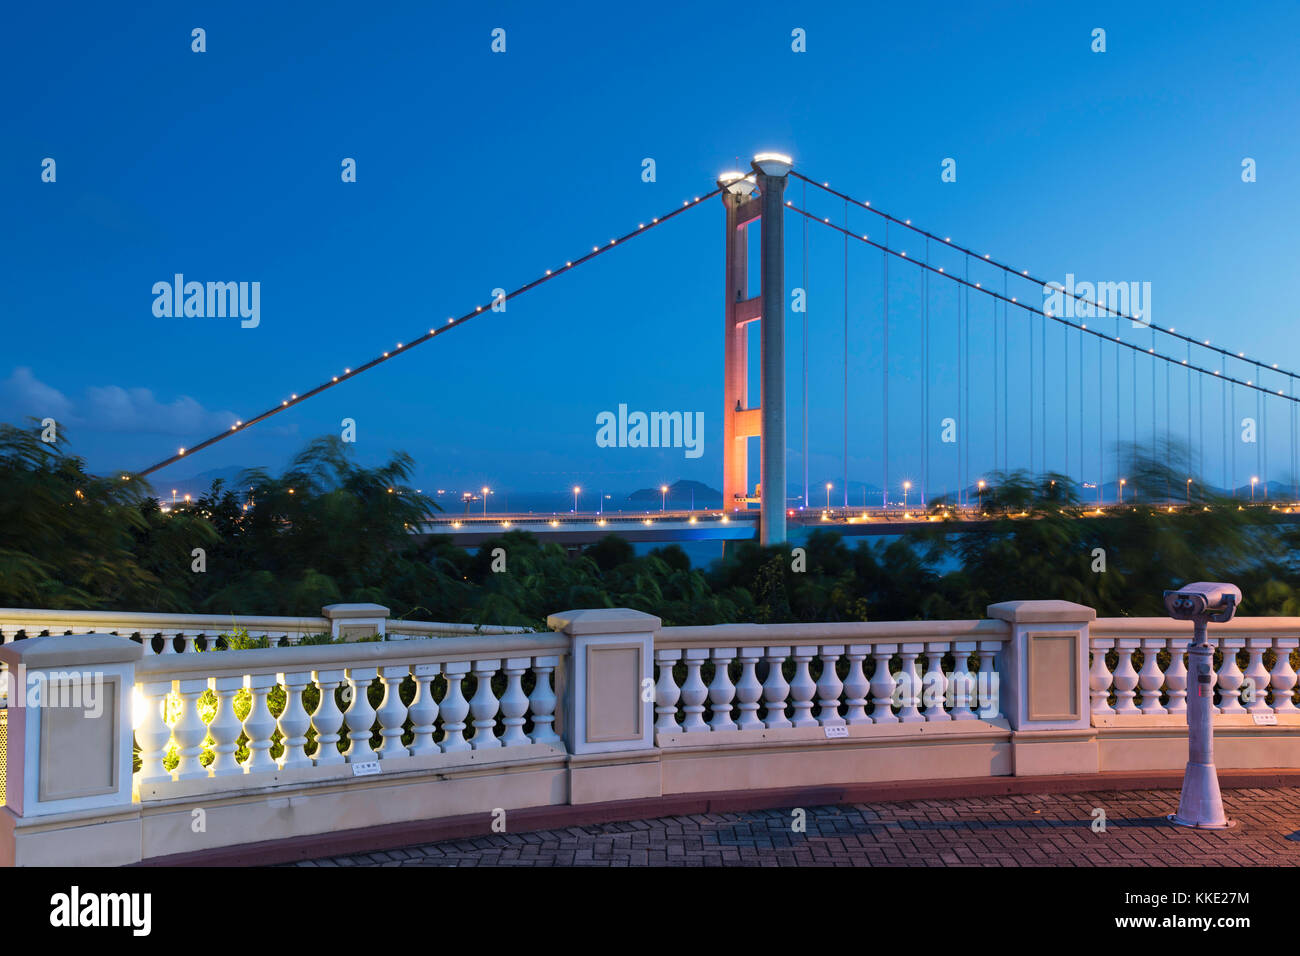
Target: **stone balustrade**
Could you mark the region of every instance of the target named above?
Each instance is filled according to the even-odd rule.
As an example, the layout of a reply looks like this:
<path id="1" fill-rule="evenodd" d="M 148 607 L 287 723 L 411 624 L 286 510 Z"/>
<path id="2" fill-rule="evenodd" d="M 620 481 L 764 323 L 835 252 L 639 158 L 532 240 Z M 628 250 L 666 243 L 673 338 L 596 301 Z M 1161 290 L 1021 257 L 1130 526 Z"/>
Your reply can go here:
<path id="1" fill-rule="evenodd" d="M 554 729 L 556 705 L 553 677 L 567 646 L 554 635 L 518 634 L 489 638 L 455 637 L 444 640 L 334 644 L 149 657 L 136 666 L 135 736 L 140 750 L 136 779 L 142 800 L 163 799 L 196 789 L 185 783 L 199 780 L 210 791 L 269 782 L 356 773 L 352 766 L 380 761 L 385 771 L 467 762 L 490 750 L 517 757 L 534 745 L 551 750 L 561 743 Z M 273 694 L 282 699 L 274 714 L 268 702 Z"/>
<path id="2" fill-rule="evenodd" d="M 993 604 L 983 620 L 664 627 L 656 617 L 627 609 L 574 610 L 552 616 L 546 633 L 392 621 L 378 605 L 330 606 L 319 619 L 247 618 L 232 623 L 280 639 L 267 648 L 216 650 L 201 637 L 231 630 L 213 617 L 0 611 L 0 663 L 8 667 L 4 798 L 0 811 L 0 861 L 15 864 L 118 864 L 437 818 L 508 814 L 513 809 L 588 804 L 635 808 L 678 795 L 761 792 L 765 789 L 1118 771 L 1180 770 L 1186 759 L 1186 669 L 1182 657 L 1192 629 L 1165 619 L 1096 620 L 1092 609 L 1057 600 Z M 1216 761 L 1224 769 L 1300 767 L 1300 712 L 1295 701 L 1300 619 L 1239 618 L 1210 632 L 1228 655 L 1219 669 Z M 173 633 L 170 652 L 144 638 Z M 302 642 L 301 636 L 322 633 L 333 640 Z M 111 626 L 118 635 L 76 631 Z"/>
<path id="3" fill-rule="evenodd" d="M 662 628 L 655 637 L 655 730 L 660 734 L 771 730 L 943 722 L 1002 717 L 995 657 L 1011 633 L 1004 621 L 930 621 L 926 622 L 744 625 Z"/>
<path id="4" fill-rule="evenodd" d="M 1192 636 L 1181 623 L 1163 618 L 1099 619 L 1092 628 L 1089 682 L 1093 720 L 1097 725 L 1158 721 L 1170 717 L 1184 722 L 1187 708 L 1188 680 L 1186 653 Z M 1210 627 L 1209 638 L 1218 651 L 1213 682 L 1216 694 L 1211 713 L 1228 717 L 1294 718 L 1298 715 L 1296 663 L 1300 658 L 1300 618 L 1240 618 Z M 1113 656 L 1117 662 L 1113 667 L 1107 659 Z"/>

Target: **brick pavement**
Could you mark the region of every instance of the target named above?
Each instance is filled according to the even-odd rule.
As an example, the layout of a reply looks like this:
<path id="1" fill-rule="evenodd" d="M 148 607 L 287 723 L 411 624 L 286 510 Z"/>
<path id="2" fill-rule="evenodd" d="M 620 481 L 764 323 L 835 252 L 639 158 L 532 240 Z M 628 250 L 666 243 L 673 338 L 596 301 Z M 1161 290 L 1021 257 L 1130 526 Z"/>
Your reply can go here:
<path id="1" fill-rule="evenodd" d="M 303 861 L 298 866 L 1100 866 L 1300 865 L 1300 788 L 1224 790 L 1225 807 L 1237 826 L 1227 831 L 1194 831 L 1168 825 L 1164 815 L 1177 808 L 1178 791 L 1162 790 L 1051 794 L 1023 794 L 806 807 L 806 832 L 793 831 L 791 809 L 699 814 L 479 837 Z M 1093 831 L 1094 807 L 1105 811 L 1106 832 Z"/>

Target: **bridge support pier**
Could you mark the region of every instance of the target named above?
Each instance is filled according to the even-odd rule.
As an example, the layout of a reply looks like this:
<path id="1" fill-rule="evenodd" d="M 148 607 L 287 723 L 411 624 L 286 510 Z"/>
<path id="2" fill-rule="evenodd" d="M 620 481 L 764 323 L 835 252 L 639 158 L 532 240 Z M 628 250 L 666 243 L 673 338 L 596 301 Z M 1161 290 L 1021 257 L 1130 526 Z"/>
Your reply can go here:
<path id="1" fill-rule="evenodd" d="M 784 543 L 786 539 L 785 382 L 784 328 L 785 312 L 784 271 L 784 220 L 783 197 L 791 162 L 788 157 L 763 152 L 753 159 L 761 201 L 761 244 L 760 259 L 761 281 L 761 477 L 760 544 L 764 546 Z"/>

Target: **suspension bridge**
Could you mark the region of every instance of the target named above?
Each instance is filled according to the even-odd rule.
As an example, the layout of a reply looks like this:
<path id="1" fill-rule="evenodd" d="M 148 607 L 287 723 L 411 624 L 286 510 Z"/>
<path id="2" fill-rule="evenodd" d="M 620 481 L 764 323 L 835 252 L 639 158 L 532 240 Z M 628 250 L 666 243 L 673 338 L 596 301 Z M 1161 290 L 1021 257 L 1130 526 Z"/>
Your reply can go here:
<path id="1" fill-rule="evenodd" d="M 468 543 L 512 526 L 583 542 L 613 532 L 646 540 L 758 537 L 764 545 L 785 542 L 789 526 L 834 522 L 852 533 L 894 533 L 907 523 L 945 518 L 974 526 L 982 521 L 986 476 L 1024 470 L 1075 485 L 1097 515 L 1125 503 L 1125 447 L 1161 449 L 1167 465 L 1186 468 L 1186 485 L 1167 489 L 1166 502 L 1191 502 L 1213 481 L 1221 493 L 1245 496 L 1240 467 L 1250 469 L 1250 503 L 1291 512 L 1298 498 L 1296 372 L 1153 320 L 1133 305 L 1123 283 L 1050 282 L 806 175 L 785 154 L 759 153 L 748 171 L 727 172 L 711 190 L 488 300 L 276 404 L 122 479 L 145 478 L 475 320 L 489 321 L 494 307 L 582 267 L 720 196 L 724 209 L 723 396 L 722 508 L 711 513 L 667 512 L 635 517 L 582 514 L 432 517 L 425 532 L 458 534 Z M 842 470 L 836 502 L 820 508 L 809 480 L 809 338 L 810 232 L 836 239 L 842 261 Z M 802 316 L 802 367 L 798 430 L 802 493 L 790 499 L 788 402 L 786 333 L 792 316 Z M 880 430 L 869 450 L 880 504 L 849 502 L 851 403 Z M 849 342 L 856 331 L 879 358 L 878 384 L 850 373 Z M 1268 502 L 1269 449 L 1286 451 L 1290 500 Z M 797 226 L 803 243 L 798 285 L 793 285 L 785 241 L 788 226 Z M 751 395 L 750 324 L 758 323 L 759 395 Z M 890 429 L 914 439 L 891 460 Z M 952 489 L 938 509 L 928 497 L 939 483 Z M 750 442 L 758 441 L 759 480 L 750 474 Z M 758 233 L 757 276 L 749 275 L 754 231 Z M 831 368 L 818 363 L 818 388 L 824 391 Z"/>

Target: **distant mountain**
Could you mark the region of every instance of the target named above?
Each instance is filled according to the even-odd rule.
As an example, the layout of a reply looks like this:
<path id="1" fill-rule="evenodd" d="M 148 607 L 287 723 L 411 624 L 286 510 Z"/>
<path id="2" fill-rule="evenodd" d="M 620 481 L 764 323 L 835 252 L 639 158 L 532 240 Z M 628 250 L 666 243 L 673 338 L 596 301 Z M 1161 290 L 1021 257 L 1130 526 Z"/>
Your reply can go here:
<path id="1" fill-rule="evenodd" d="M 698 481 L 688 480 L 678 480 L 667 486 L 666 500 L 669 508 L 716 508 L 721 507 L 722 492 Z M 632 492 L 625 500 L 634 505 L 661 507 L 665 496 L 660 488 L 645 488 Z"/>

